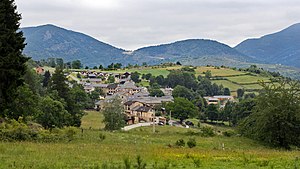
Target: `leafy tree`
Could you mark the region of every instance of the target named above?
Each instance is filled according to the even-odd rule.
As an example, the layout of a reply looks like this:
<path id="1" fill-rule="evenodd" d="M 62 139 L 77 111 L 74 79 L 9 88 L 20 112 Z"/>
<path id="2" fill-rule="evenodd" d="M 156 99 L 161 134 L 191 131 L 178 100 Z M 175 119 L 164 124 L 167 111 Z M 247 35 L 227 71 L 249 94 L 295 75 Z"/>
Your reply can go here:
<path id="1" fill-rule="evenodd" d="M 237 96 L 238 98 L 242 98 L 244 94 L 244 90 L 242 89 L 238 89 L 237 92 Z"/>
<path id="2" fill-rule="evenodd" d="M 177 71 L 173 71 L 167 76 L 166 81 L 166 85 L 169 86 L 173 88 L 177 86 L 178 85 L 180 85 L 190 89 L 196 89 L 197 87 L 197 82 L 195 77 L 194 74 L 187 72 Z"/>
<path id="3" fill-rule="evenodd" d="M 181 123 L 186 119 L 190 117 L 195 117 L 197 113 L 197 107 L 190 101 L 184 98 L 177 97 L 179 98 L 175 98 L 173 103 L 168 103 L 166 107 L 167 111 L 168 112 L 172 111 L 172 116 L 173 116 L 178 119 L 180 119 Z"/>
<path id="4" fill-rule="evenodd" d="M 115 81 L 115 77 L 111 75 L 110 75 L 107 80 L 108 83 L 114 83 Z"/>
<path id="5" fill-rule="evenodd" d="M 82 65 L 80 60 L 79 60 L 72 61 L 72 62 L 71 66 L 72 64 L 72 69 L 79 69 L 83 66 Z"/>
<path id="6" fill-rule="evenodd" d="M 94 66 L 93 69 L 98 69 L 98 67 L 96 66 Z"/>
<path id="7" fill-rule="evenodd" d="M 151 73 L 146 73 L 148 74 L 144 74 L 144 79 L 149 80 L 152 75 Z"/>
<path id="8" fill-rule="evenodd" d="M 125 126 L 124 114 L 122 113 L 124 112 L 121 99 L 117 97 L 114 97 L 106 102 L 102 110 L 104 117 L 105 129 L 111 131 L 115 130 L 119 130 L 123 127 Z"/>
<path id="9" fill-rule="evenodd" d="M 160 97 L 164 96 L 164 93 L 159 89 L 150 89 L 149 92 L 150 93 L 149 96 L 153 96 Z"/>
<path id="10" fill-rule="evenodd" d="M 224 95 L 226 96 L 230 96 L 231 95 L 230 90 L 229 88 L 224 88 Z"/>
<path id="11" fill-rule="evenodd" d="M 135 82 L 136 83 L 140 82 L 139 75 L 141 75 L 137 72 L 133 72 L 132 74 L 131 72 L 131 80 Z"/>
<path id="12" fill-rule="evenodd" d="M 88 65 L 87 67 L 86 65 L 85 69 L 89 69 Z"/>
<path id="13" fill-rule="evenodd" d="M 194 95 L 192 91 L 189 89 L 183 86 L 179 85 L 177 85 L 174 89 L 172 93 L 173 97 L 181 97 L 185 98 L 189 100 L 193 100 L 194 99 Z"/>
<path id="14" fill-rule="evenodd" d="M 209 105 L 208 105 L 205 113 L 208 120 L 211 120 L 211 122 L 214 121 L 218 120 L 218 113 L 219 113 L 217 105 L 211 104 Z"/>
<path id="15" fill-rule="evenodd" d="M 231 116 L 230 122 L 231 122 L 233 126 L 235 126 L 241 121 L 247 117 L 251 114 L 253 113 L 253 108 L 254 110 L 255 104 L 256 104 L 254 99 L 250 98 L 246 99 L 244 99 L 239 102 L 240 103 L 234 104 L 232 115 L 231 113 L 230 117 Z"/>
<path id="16" fill-rule="evenodd" d="M 58 67 L 63 69 L 64 67 L 64 62 L 62 58 L 56 58 L 56 66 L 58 66 Z"/>
<path id="17" fill-rule="evenodd" d="M 61 128 L 66 124 L 69 118 L 70 114 L 65 110 L 64 106 L 61 102 L 54 100 L 47 96 L 47 97 L 41 99 L 40 105 L 41 111 L 44 113 L 39 114 L 37 118 L 37 122 L 47 129 L 56 127 Z"/>
<path id="18" fill-rule="evenodd" d="M 99 69 L 102 70 L 104 69 L 103 65 L 99 65 Z"/>
<path id="19" fill-rule="evenodd" d="M 25 64 L 28 59 L 21 54 L 25 46 L 24 41 L 23 33 L 19 30 L 21 15 L 17 13 L 16 8 L 16 4 L 15 6 L 14 0 L 1 0 L 0 5 L 0 80 L 0 112 L 4 112 L 4 110 L 9 108 L 9 104 L 13 101 L 16 96 L 17 88 L 23 84 L 22 76 L 25 74 L 26 66 Z"/>
<path id="20" fill-rule="evenodd" d="M 10 113 L 8 117 L 13 119 L 18 120 L 20 116 L 21 117 L 22 117 L 25 122 L 31 119 L 32 119 L 41 113 L 40 109 L 39 108 L 39 101 L 40 97 L 32 91 L 28 85 L 27 84 L 19 87 L 18 86 L 17 92 L 17 96 L 12 103 L 11 113 Z"/>
<path id="21" fill-rule="evenodd" d="M 33 91 L 34 94 L 41 94 L 42 92 L 42 85 L 41 87 L 42 76 L 37 74 L 33 69 L 28 67 L 25 74 L 23 78 L 24 78 L 25 83 L 28 84 L 29 88 Z"/>
<path id="22" fill-rule="evenodd" d="M 210 70 L 207 70 L 205 73 L 205 77 L 209 79 L 212 77 L 212 74 Z"/>
<path id="23" fill-rule="evenodd" d="M 177 60 L 176 65 L 183 65 L 178 61 Z"/>
<path id="24" fill-rule="evenodd" d="M 257 96 L 256 101 L 256 105 L 254 113 L 247 117 L 240 126 L 240 132 L 244 135 L 264 142 L 271 145 L 276 146 L 283 147 L 287 149 L 294 145 L 296 146 L 300 146 L 300 86 L 299 82 L 294 82 L 280 81 L 279 84 L 272 83 L 270 84 L 262 83 L 263 89 L 259 96 Z"/>
<path id="25" fill-rule="evenodd" d="M 165 79 L 163 75 L 160 75 L 155 78 L 156 83 L 157 83 L 162 86 L 166 85 L 165 84 Z"/>

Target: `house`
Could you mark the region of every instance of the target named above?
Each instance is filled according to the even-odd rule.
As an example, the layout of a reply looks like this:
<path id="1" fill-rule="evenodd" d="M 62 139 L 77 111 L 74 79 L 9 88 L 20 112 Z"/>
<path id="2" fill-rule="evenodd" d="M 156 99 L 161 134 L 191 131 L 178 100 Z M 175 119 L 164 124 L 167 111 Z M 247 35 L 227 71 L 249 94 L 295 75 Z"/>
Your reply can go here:
<path id="1" fill-rule="evenodd" d="M 125 83 L 119 86 L 118 91 L 125 92 L 127 92 L 131 94 L 140 92 L 142 89 L 142 88 L 136 86 L 134 82 L 132 81 L 125 81 Z"/>
<path id="2" fill-rule="evenodd" d="M 136 101 L 128 101 L 124 103 L 124 107 L 125 113 L 127 116 L 127 124 L 133 124 L 141 122 L 153 122 L 154 114 L 155 114 L 155 110 L 150 106 L 140 102 Z"/>
<path id="3" fill-rule="evenodd" d="M 224 107 L 227 102 L 230 101 L 234 101 L 234 100 L 233 96 L 227 96 L 219 95 L 221 96 L 206 97 L 203 98 L 206 99 L 206 100 L 209 106 L 209 104 L 221 105 L 220 106 L 220 108 Z"/>
<path id="4" fill-rule="evenodd" d="M 154 97 L 146 96 L 148 97 L 133 97 L 135 96 L 127 98 L 131 101 L 136 101 L 152 106 L 158 105 L 163 103 L 164 102 L 173 102 L 174 98 L 171 96 Z"/>
<path id="5" fill-rule="evenodd" d="M 37 74 L 44 74 L 45 72 L 44 68 L 40 67 L 37 67 L 35 70 Z"/>
<path id="6" fill-rule="evenodd" d="M 115 84 L 110 84 L 107 86 L 107 90 L 108 90 L 107 94 L 112 95 L 116 93 L 117 91 L 118 84 L 113 83 Z"/>

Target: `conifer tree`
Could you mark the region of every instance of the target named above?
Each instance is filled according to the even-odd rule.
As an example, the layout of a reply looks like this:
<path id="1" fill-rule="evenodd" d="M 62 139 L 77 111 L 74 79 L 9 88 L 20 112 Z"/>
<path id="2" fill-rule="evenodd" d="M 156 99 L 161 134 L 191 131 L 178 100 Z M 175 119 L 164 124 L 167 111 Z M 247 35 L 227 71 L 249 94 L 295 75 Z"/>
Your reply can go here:
<path id="1" fill-rule="evenodd" d="M 25 62 L 29 59 L 22 55 L 22 51 L 25 47 L 23 33 L 19 29 L 21 16 L 16 10 L 17 8 L 13 0 L 1 0 L 0 3 L 0 115 L 3 116 L 4 110 L 9 108 L 9 104 L 14 100 L 18 86 L 21 86 L 23 83 L 22 77 L 25 73 L 26 67 Z"/>

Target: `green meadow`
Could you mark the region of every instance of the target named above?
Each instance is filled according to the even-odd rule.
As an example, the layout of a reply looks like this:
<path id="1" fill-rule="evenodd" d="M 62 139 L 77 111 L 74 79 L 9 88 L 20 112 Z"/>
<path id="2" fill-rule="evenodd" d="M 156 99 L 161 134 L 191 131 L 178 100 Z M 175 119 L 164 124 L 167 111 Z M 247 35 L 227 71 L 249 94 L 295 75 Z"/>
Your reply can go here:
<path id="1" fill-rule="evenodd" d="M 41 168 L 59 168 L 63 169 L 68 168 L 72 169 L 77 168 L 125 168 L 125 162 L 133 168 L 138 168 L 136 157 L 141 156 L 141 161 L 146 164 L 146 168 L 185 168 L 189 169 L 198 168 L 221 169 L 227 168 L 236 169 L 256 169 L 258 168 L 295 169 L 300 167 L 300 151 L 296 150 L 288 151 L 266 147 L 255 141 L 235 135 L 230 137 L 223 136 L 221 133 L 232 129 L 212 126 L 217 134 L 215 137 L 203 137 L 194 134 L 200 130 L 196 128 L 189 129 L 171 126 L 156 126 L 156 132 L 152 133 L 152 127 L 147 127 L 137 128 L 126 132 L 122 131 L 108 132 L 102 130 L 103 126 L 102 121 L 103 117 L 100 112 L 88 112 L 83 119 L 82 126 L 83 132 L 79 129 L 72 140 L 51 143 L 35 142 L 0 142 L 0 168 L 28 168 L 32 169 Z M 175 142 L 179 139 L 188 140 L 193 137 L 197 143 L 196 147 L 188 148 L 188 146 L 180 147 L 175 146 Z"/>

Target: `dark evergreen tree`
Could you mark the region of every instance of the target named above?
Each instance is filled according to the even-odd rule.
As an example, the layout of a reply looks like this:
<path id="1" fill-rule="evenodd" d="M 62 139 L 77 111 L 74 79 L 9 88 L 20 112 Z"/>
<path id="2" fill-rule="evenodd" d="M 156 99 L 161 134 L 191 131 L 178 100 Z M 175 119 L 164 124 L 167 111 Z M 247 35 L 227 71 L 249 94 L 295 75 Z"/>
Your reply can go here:
<path id="1" fill-rule="evenodd" d="M 46 71 L 44 75 L 44 78 L 42 82 L 43 86 L 43 87 L 47 87 L 51 77 L 51 75 L 49 71 Z"/>
<path id="2" fill-rule="evenodd" d="M 4 111 L 4 110 L 9 108 L 9 104 L 13 101 L 16 96 L 17 87 L 22 85 L 23 83 L 22 77 L 25 73 L 26 67 L 25 62 L 29 59 L 22 55 L 22 51 L 25 47 L 23 33 L 19 29 L 21 16 L 16 10 L 16 6 L 13 0 L 1 0 L 0 3 L 0 80 L 0 117 Z"/>

